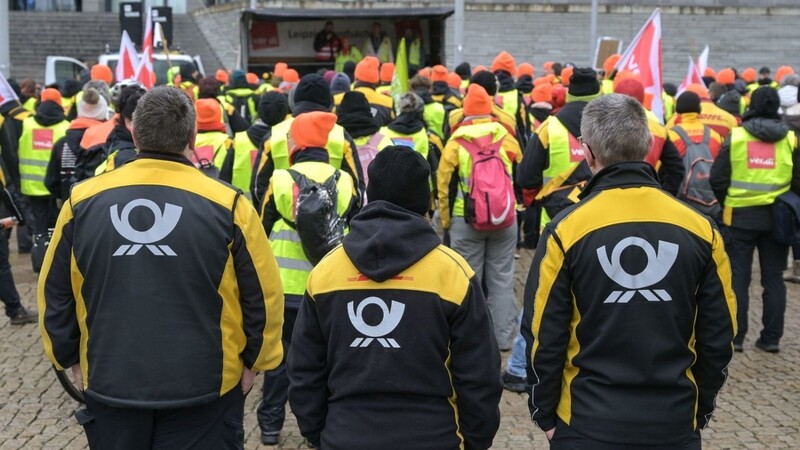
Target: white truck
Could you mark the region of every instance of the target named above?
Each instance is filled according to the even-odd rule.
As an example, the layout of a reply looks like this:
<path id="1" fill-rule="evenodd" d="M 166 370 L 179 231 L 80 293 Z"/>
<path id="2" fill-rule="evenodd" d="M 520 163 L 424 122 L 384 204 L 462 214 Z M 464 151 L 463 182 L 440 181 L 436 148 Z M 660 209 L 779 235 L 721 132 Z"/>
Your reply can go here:
<path id="1" fill-rule="evenodd" d="M 45 79 L 45 86 L 68 79 L 79 79 L 81 73 L 88 69 L 87 65 L 74 58 L 63 56 L 48 56 L 46 60 Z M 201 75 L 205 73 L 201 58 L 197 56 L 192 56 L 177 52 L 158 52 L 153 54 L 153 68 L 157 76 L 157 85 L 167 84 L 167 71 L 170 66 L 179 66 L 185 63 L 194 63 Z M 113 72 L 119 59 L 119 53 L 110 53 L 98 55 L 98 62 L 109 66 Z"/>

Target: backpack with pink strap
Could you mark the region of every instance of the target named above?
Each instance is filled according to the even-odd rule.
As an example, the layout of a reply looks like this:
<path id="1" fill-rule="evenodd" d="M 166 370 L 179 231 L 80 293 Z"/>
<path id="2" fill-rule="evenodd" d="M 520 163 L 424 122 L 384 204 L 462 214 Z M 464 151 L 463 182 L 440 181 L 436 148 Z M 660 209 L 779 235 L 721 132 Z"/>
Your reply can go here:
<path id="1" fill-rule="evenodd" d="M 471 176 L 469 182 L 469 194 L 465 201 L 465 219 L 476 231 L 494 231 L 504 229 L 513 225 L 516 221 L 515 198 L 511 177 L 500 154 L 503 140 L 492 142 L 493 135 L 486 135 L 468 140 L 462 137 L 455 140 L 471 155 L 472 165 Z"/>

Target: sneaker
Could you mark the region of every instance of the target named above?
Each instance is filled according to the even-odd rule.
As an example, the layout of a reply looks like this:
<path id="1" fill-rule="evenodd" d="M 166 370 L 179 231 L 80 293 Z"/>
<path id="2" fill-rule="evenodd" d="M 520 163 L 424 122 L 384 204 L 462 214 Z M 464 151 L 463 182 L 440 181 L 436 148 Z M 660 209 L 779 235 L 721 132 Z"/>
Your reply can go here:
<path id="1" fill-rule="evenodd" d="M 21 325 L 31 323 L 38 323 L 38 314 L 36 310 L 29 311 L 25 307 L 21 307 L 14 315 L 10 317 L 10 323 L 13 325 Z"/>
<path id="2" fill-rule="evenodd" d="M 743 352 L 743 344 L 739 343 L 734 343 L 733 346 L 734 352 L 741 353 Z"/>
<path id="3" fill-rule="evenodd" d="M 276 431 L 261 431 L 261 438 L 262 444 L 267 445 L 277 445 L 279 442 L 280 430 Z"/>
<path id="4" fill-rule="evenodd" d="M 519 252 L 515 252 L 514 259 L 518 260 L 521 259 L 521 254 Z"/>
<path id="5" fill-rule="evenodd" d="M 761 350 L 765 352 L 772 353 L 778 353 L 780 350 L 779 344 L 775 343 L 776 344 L 770 344 L 764 343 L 760 338 L 755 342 L 755 346 Z"/>
<path id="6" fill-rule="evenodd" d="M 512 392 L 522 393 L 527 391 L 527 382 L 526 378 L 522 377 L 518 377 L 510 374 L 508 372 L 504 372 L 501 377 L 503 388 Z"/>

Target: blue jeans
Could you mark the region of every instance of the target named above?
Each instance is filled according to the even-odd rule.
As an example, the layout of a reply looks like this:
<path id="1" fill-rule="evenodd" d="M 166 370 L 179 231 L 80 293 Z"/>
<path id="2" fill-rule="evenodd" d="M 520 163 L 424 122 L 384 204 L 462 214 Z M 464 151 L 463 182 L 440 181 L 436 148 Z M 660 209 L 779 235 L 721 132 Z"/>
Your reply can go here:
<path id="1" fill-rule="evenodd" d="M 520 334 L 519 329 L 521 325 L 522 317 L 522 313 L 519 314 L 519 324 L 515 338 L 514 337 L 512 352 L 507 364 L 506 372 L 514 377 L 526 378 L 526 367 L 528 362 L 526 356 L 526 347 L 524 338 Z"/>

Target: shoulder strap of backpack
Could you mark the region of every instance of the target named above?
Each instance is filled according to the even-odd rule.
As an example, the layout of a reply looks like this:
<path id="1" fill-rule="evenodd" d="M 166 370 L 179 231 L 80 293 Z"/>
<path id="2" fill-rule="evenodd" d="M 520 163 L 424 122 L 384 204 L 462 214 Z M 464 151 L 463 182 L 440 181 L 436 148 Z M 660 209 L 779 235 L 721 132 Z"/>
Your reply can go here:
<path id="1" fill-rule="evenodd" d="M 384 137 L 380 132 L 377 132 L 371 136 L 367 144 L 378 149 L 379 144 L 380 144 Z"/>
<path id="2" fill-rule="evenodd" d="M 701 142 L 701 144 L 705 146 L 705 147 L 709 147 L 710 143 L 710 127 L 706 126 L 704 126 L 704 133 L 703 138 Z"/>
<path id="3" fill-rule="evenodd" d="M 684 143 L 686 146 L 693 145 L 694 143 L 683 128 L 679 126 L 676 126 L 671 129 L 679 136 L 679 137 Z"/>

